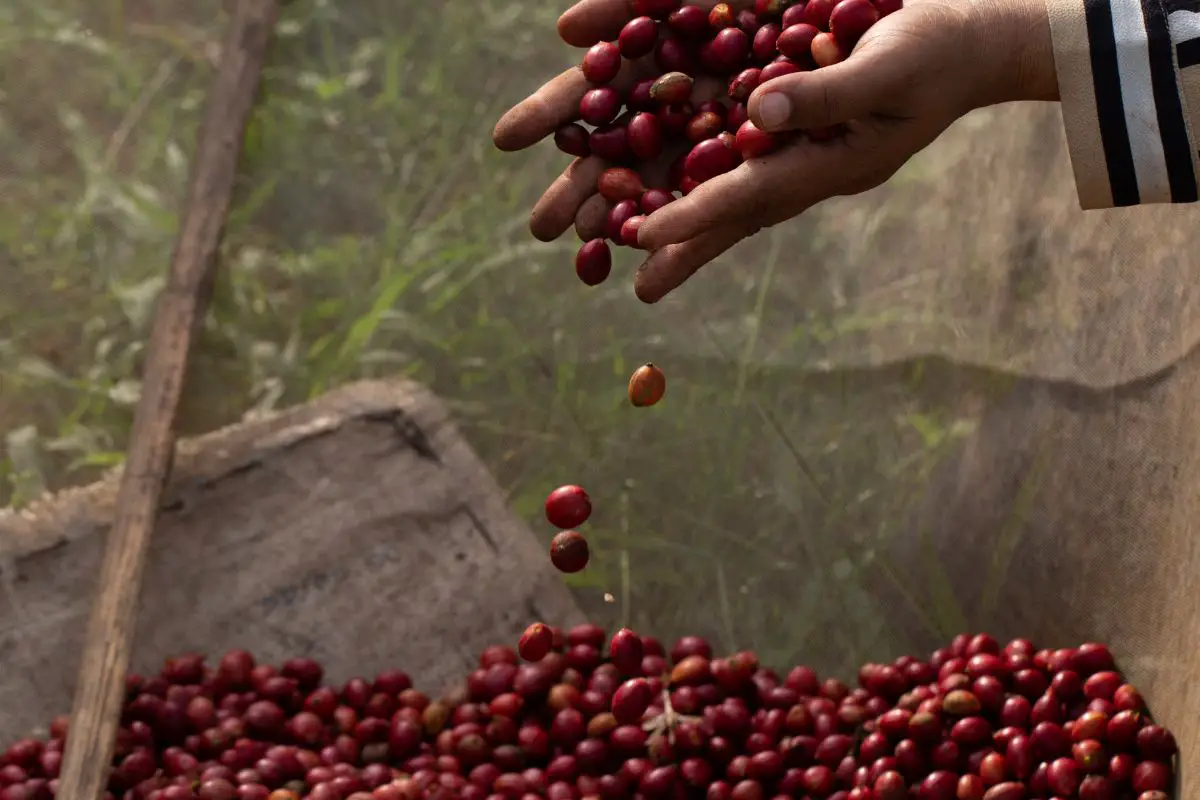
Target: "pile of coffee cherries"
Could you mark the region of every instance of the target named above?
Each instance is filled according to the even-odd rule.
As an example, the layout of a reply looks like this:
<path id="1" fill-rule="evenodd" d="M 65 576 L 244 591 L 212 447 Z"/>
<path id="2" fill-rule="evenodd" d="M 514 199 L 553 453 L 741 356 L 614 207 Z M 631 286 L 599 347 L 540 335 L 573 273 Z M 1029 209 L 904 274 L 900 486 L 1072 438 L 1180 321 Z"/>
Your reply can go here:
<path id="1" fill-rule="evenodd" d="M 318 662 L 298 657 L 277 666 L 257 663 L 248 651 L 230 651 L 212 665 L 196 654 L 168 660 L 157 676 L 130 676 L 106 800 L 620 800 L 763 800 L 768 797 L 818 800 L 1169 800 L 1177 745 L 1171 733 L 1152 722 L 1138 693 L 1116 670 L 1108 648 L 1099 644 L 1043 651 L 1024 639 L 1001 645 L 988 635 L 960 636 L 925 660 L 911 657 L 861 667 L 855 688 L 800 665 L 782 673 L 763 666 L 751 651 L 716 658 L 706 640 L 684 636 L 668 650 L 652 637 L 585 624 L 563 632 L 537 622 L 512 646 L 488 646 L 462 686 L 437 699 L 414 688 L 408 676 L 397 669 L 328 686 Z M 46 800 L 55 796 L 68 724 L 62 717 L 50 725 L 50 738 L 19 740 L 0 755 L 0 800 Z"/>
<path id="2" fill-rule="evenodd" d="M 587 240 L 576 254 L 576 274 L 586 285 L 598 285 L 610 275 L 612 258 L 608 243 L 636 247 L 639 227 L 646 216 L 706 181 L 735 168 L 741 161 L 767 155 L 789 139 L 762 131 L 749 121 L 746 102 L 758 85 L 788 74 L 829 66 L 844 60 L 864 33 L 882 17 L 899 9 L 903 0 L 757 0 L 754 8 L 735 11 L 728 3 L 719 3 L 708 12 L 677 0 L 631 0 L 634 17 L 622 29 L 616 41 L 598 43 L 587 51 L 580 69 L 594 87 L 582 97 L 578 117 L 592 129 L 574 121 L 558 130 L 554 138 L 559 150 L 576 157 L 597 156 L 613 165 L 599 177 L 597 189 L 609 206 L 604 235 Z M 646 186 L 638 168 L 676 155 L 662 186 Z M 813 130 L 805 133 L 818 141 L 832 136 L 833 130 Z"/>

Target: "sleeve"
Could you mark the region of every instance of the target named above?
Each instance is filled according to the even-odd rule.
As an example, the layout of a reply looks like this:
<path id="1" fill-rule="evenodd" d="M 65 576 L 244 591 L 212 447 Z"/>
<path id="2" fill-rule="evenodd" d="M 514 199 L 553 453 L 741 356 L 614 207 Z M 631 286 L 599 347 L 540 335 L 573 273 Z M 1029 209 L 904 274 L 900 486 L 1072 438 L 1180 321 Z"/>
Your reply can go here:
<path id="1" fill-rule="evenodd" d="M 1196 201 L 1200 138 L 1200 0 L 1046 0 L 1048 11 L 1065 128 L 1080 202 L 1085 210 L 1157 203 L 1187 203 Z"/>

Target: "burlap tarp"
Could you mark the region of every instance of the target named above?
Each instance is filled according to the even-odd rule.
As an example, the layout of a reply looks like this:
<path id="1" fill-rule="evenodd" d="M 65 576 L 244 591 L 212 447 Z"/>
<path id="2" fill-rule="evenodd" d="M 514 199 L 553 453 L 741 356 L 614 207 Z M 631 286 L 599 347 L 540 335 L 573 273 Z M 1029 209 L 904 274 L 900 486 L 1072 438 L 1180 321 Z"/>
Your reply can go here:
<path id="1" fill-rule="evenodd" d="M 774 251 L 784 253 L 765 304 L 772 325 L 760 334 L 760 359 L 812 369 L 876 366 L 928 354 L 1039 378 L 1101 388 L 1117 386 L 1154 375 L 1184 356 L 1200 337 L 1200 289 L 1194 277 L 1200 258 L 1200 228 L 1195 207 L 1162 205 L 1086 212 L 1079 210 L 1059 110 L 1052 104 L 1012 104 L 970 113 L 883 186 L 860 196 L 832 199 L 778 230 Z M 758 271 L 772 249 L 768 237 L 739 246 L 682 293 L 670 324 L 653 321 L 660 331 L 679 330 L 679 348 L 712 350 L 704 336 L 695 336 L 694 313 L 731 323 L 718 329 L 727 353 L 736 353 L 745 334 L 733 317 L 748 272 Z M 797 319 L 829 320 L 837 335 L 798 343 L 789 330 Z"/>
<path id="2" fill-rule="evenodd" d="M 629 315 L 645 325 L 644 353 L 680 381 L 734 389 L 737 363 L 751 338 L 758 381 L 747 381 L 744 396 L 784 423 L 748 425 L 755 408 L 729 409 L 728 431 L 638 434 L 638 474 L 672 504 L 701 501 L 681 472 L 703 476 L 717 471 L 721 448 L 706 441 L 739 432 L 765 474 L 791 473 L 777 499 L 749 493 L 708 501 L 738 541 L 714 557 L 728 564 L 759 545 L 766 551 L 740 572 L 756 601 L 737 606 L 733 631 L 761 641 L 811 615 L 807 647 L 780 650 L 832 669 L 846 670 L 853 659 L 881 658 L 936 648 L 961 627 L 1058 645 L 1107 640 L 1160 719 L 1179 733 L 1184 780 L 1200 763 L 1196 653 L 1200 644 L 1200 604 L 1191 585 L 1200 572 L 1198 431 L 1200 212 L 1194 206 L 1160 206 L 1083 213 L 1078 207 L 1058 109 L 1050 105 L 1002 106 L 970 114 L 884 186 L 860 197 L 833 199 L 794 222 L 731 251 L 660 306 L 635 316 L 619 286 L 608 313 Z M 955 417 L 970 431 L 927 465 L 912 457 L 922 446 L 861 434 L 915 410 Z M 727 629 L 715 597 L 687 621 L 719 640 Z M 745 318 L 746 297 L 762 290 L 764 264 L 773 252 L 780 262 L 752 325 Z M 696 516 L 668 509 L 646 523 L 686 538 Z M 865 571 L 867 607 L 832 572 L 848 560 Z M 855 510 L 828 514 L 829 491 L 862 502 Z M 878 462 L 843 471 L 853 449 L 867 462 L 874 448 Z M 797 322 L 808 320 L 825 334 L 796 338 Z M 811 458 L 808 475 L 791 460 L 789 449 Z M 583 340 L 599 314 L 581 320 L 576 334 Z M 932 608 L 960 608 L 935 620 Z M 901 529 L 881 542 L 877 529 Z M 779 561 L 795 565 L 772 577 Z M 673 468 L 672 478 L 645 478 Z M 877 632 L 861 623 L 882 618 Z"/>
<path id="3" fill-rule="evenodd" d="M 497 485 L 453 426 L 442 403 L 415 383 L 396 381 L 352 384 L 290 411 L 182 442 L 149 559 L 132 669 L 154 671 L 166 657 L 186 652 L 218 653 L 243 646 L 269 662 L 304 654 L 322 661 L 335 681 L 401 666 L 423 687 L 438 692 L 465 678 L 485 645 L 514 640 L 533 618 L 571 625 L 583 617 L 549 564 L 540 541 L 509 510 Z M 116 489 L 116 477 L 45 500 L 20 513 L 0 512 L 0 641 L 5 677 L 0 686 L 0 742 L 27 734 L 69 710 L 83 633 Z"/>
<path id="4" fill-rule="evenodd" d="M 408 108 L 375 103 L 377 82 L 352 86 L 320 108 L 330 127 L 268 129 L 243 177 L 246 190 L 277 186 L 229 233 L 227 274 L 273 250 L 344 252 L 371 264 L 401 255 L 416 262 L 443 248 L 441 284 L 415 285 L 389 308 L 408 325 L 387 344 L 424 369 L 438 395 L 459 403 L 486 474 L 432 404 L 422 428 L 466 467 L 435 468 L 397 444 L 391 422 L 369 421 L 354 409 L 393 409 L 393 399 L 358 402 L 353 388 L 281 417 L 297 445 L 266 444 L 258 423 L 207 440 L 248 456 L 183 455 L 158 537 L 141 622 L 137 669 L 180 649 L 249 645 L 269 660 L 309 649 L 343 676 L 397 663 L 432 688 L 463 674 L 471 651 L 537 618 L 578 618 L 556 576 L 546 576 L 543 545 L 515 522 L 492 482 L 521 486 L 515 505 L 532 521 L 546 489 L 566 481 L 585 484 L 596 500 L 593 560 L 574 599 L 607 625 L 601 590 L 628 591 L 632 625 L 660 637 L 705 634 L 722 650 L 750 646 L 778 667 L 802 661 L 849 678 L 860 661 L 923 652 L 964 629 L 1033 638 L 1046 647 L 1105 639 L 1182 745 L 1185 799 L 1200 760 L 1200 690 L 1195 686 L 1200 604 L 1192 583 L 1198 571 L 1200 210 L 1191 206 L 1079 211 L 1058 112 L 1052 105 L 1005 106 L 970 114 L 884 186 L 859 197 L 836 199 L 731 251 L 658 307 L 642 307 L 631 295 L 626 253 L 605 285 L 585 291 L 570 273 L 571 245 L 537 248 L 518 222 L 565 161 L 548 143 L 522 155 L 494 153 L 486 141 L 496 114 L 574 58 L 552 35 L 553 7 L 538 8 L 540 28 L 518 13 L 485 15 L 463 0 L 412 9 L 364 0 L 337 6 L 348 22 L 327 35 L 303 28 L 307 4 L 290 5 L 283 22 L 305 33 L 280 45 L 273 61 L 280 109 L 294 100 L 286 76 L 317 48 L 327 73 L 386 72 L 368 42 L 389 14 L 414 31 L 411 86 L 442 71 L 456 80 Z M 0 739 L 67 709 L 84 608 L 90 595 L 111 485 L 81 500 L 66 498 L 0 524 L 11 555 L 3 574 L 5 680 L 0 681 Z M 626 369 L 651 359 L 667 370 L 670 387 L 662 408 L 618 414 Z M 311 302 L 368 289 L 316 270 L 272 276 Z M 196 407 L 246 408 L 251 399 L 219 374 L 190 393 Z M 467 18 L 503 47 L 456 50 L 449 15 Z M 414 174 L 436 189 L 408 221 L 392 189 Z M 452 512 L 463 496 L 497 538 L 492 549 Z M 475 113 L 448 121 L 434 102 L 454 96 Z M 456 257 L 454 246 L 483 244 L 508 258 Z M 197 364 L 236 360 L 202 341 Z M 55 94 L 46 83 L 14 86 L 24 99 Z M 79 256 L 96 273 L 118 248 Z M 327 414 L 337 432 L 297 434 Z M 440 168 L 431 141 L 456 157 Z M 412 118 L 447 124 L 412 133 Z M 476 340 L 459 332 L 491 324 Z M 455 284 L 452 303 L 436 293 Z"/>

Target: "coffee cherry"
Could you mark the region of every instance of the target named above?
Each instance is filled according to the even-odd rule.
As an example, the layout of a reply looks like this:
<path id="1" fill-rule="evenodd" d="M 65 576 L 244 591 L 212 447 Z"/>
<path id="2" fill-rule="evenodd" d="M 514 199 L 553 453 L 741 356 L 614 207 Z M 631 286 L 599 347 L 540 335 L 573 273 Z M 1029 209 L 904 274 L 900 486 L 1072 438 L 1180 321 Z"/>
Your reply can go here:
<path id="1" fill-rule="evenodd" d="M 630 403 L 637 407 L 644 407 L 656 405 L 664 396 L 666 387 L 665 376 L 659 368 L 650 362 L 636 369 L 630 379 L 628 387 L 628 395 Z"/>
<path id="2" fill-rule="evenodd" d="M 592 510 L 591 501 L 586 491 L 582 487 L 575 485 L 565 485 L 556 489 L 549 494 L 545 502 L 545 512 L 547 520 L 555 527 L 564 530 L 580 526 L 589 518 Z"/>
<path id="3" fill-rule="evenodd" d="M 565 573 L 577 573 L 586 567 L 590 556 L 588 544 L 585 538 L 576 531 L 569 530 L 560 532 L 553 537 L 550 547 L 551 562 L 556 568 Z"/>

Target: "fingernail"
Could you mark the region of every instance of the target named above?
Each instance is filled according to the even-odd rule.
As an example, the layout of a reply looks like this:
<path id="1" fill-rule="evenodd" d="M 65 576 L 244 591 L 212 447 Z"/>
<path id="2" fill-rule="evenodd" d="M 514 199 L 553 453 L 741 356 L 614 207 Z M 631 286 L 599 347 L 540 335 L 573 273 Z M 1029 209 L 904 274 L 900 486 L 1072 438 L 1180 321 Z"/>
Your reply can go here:
<path id="1" fill-rule="evenodd" d="M 766 129 L 771 130 L 779 127 L 786 123 L 791 113 L 791 104 L 789 98 L 781 92 L 773 92 L 765 96 L 760 100 L 758 108 L 759 114 Z"/>

